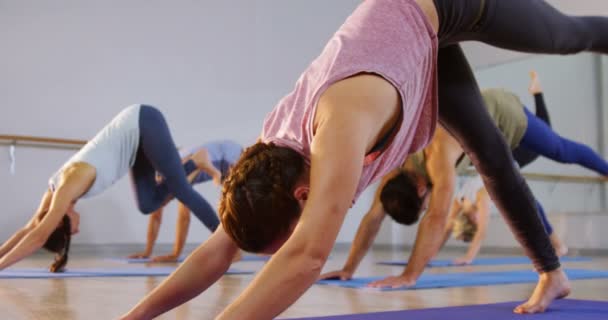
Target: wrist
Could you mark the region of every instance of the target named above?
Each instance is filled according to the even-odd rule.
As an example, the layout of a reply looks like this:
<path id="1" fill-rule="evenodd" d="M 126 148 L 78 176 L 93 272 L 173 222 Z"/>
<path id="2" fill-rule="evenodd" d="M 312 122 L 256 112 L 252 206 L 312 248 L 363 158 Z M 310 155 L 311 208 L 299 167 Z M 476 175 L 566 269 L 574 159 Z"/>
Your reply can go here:
<path id="1" fill-rule="evenodd" d="M 407 279 L 414 280 L 418 278 L 418 276 L 413 272 L 409 271 L 406 269 L 400 274 L 400 278 L 401 277 L 405 279 Z"/>
<path id="2" fill-rule="evenodd" d="M 126 314 L 121 320 L 139 320 L 152 319 L 146 313 L 143 309 L 138 306 L 133 309 Z"/>
<path id="3" fill-rule="evenodd" d="M 351 265 L 346 265 L 342 268 L 342 272 L 347 273 L 351 275 L 353 274 L 356 269 L 356 267 Z"/>

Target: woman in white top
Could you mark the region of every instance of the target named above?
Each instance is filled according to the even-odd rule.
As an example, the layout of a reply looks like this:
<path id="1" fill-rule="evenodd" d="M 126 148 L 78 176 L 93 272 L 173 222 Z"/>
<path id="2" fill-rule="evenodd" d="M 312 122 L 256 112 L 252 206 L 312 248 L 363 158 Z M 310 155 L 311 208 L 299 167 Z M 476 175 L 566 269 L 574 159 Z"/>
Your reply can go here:
<path id="1" fill-rule="evenodd" d="M 61 271 L 67 262 L 70 239 L 78 230 L 79 216 L 73 209 L 73 205 L 81 198 L 91 197 L 99 194 L 107 189 L 126 174 L 130 173 L 137 204 L 140 211 L 147 214 L 157 210 L 174 197 L 178 199 L 194 212 L 211 231 L 215 230 L 220 222 L 215 214 L 205 209 L 205 201 L 192 187 L 187 179 L 193 179 L 202 171 L 214 176 L 217 170 L 211 163 L 207 153 L 203 151 L 194 154 L 182 164 L 165 119 L 160 111 L 153 107 L 145 105 L 132 105 L 123 110 L 78 152 L 63 165 L 49 180 L 49 188 L 44 194 L 38 209 L 30 221 L 0 247 L 0 271 L 23 259 L 43 247 L 57 254 L 51 269 L 52 273 Z M 162 181 L 156 182 L 157 170 L 163 177 Z"/>
<path id="2" fill-rule="evenodd" d="M 190 182 L 194 185 L 212 180 L 216 185 L 220 186 L 223 178 L 227 176 L 230 169 L 240 156 L 242 152 L 242 146 L 233 141 L 227 140 L 221 140 L 217 141 L 211 141 L 207 143 L 180 151 L 180 155 L 185 163 L 193 155 L 200 152 L 206 152 L 215 170 L 215 174 L 210 174 L 208 172 L 203 171 L 196 175 Z M 172 254 L 158 256 L 151 258 L 151 262 L 174 262 L 178 260 L 182 252 L 187 238 L 190 221 L 190 209 L 180 202 L 178 202 L 178 214 L 176 228 L 175 241 Z M 144 251 L 130 255 L 129 258 L 134 259 L 145 259 L 151 256 L 158 234 L 161 225 L 163 213 L 163 206 L 152 213 L 149 217 L 146 247 Z M 216 215 L 214 207 L 205 200 L 205 209 L 203 217 Z M 196 212 L 195 216 L 199 217 Z"/>
<path id="3" fill-rule="evenodd" d="M 490 198 L 484 186 L 480 176 L 469 177 L 457 194 L 453 202 L 449 216 L 448 223 L 445 230 L 445 239 L 447 240 L 451 234 L 454 238 L 465 242 L 470 243 L 466 254 L 462 257 L 454 260 L 454 264 L 466 265 L 472 263 L 481 248 L 481 244 L 487 233 L 490 211 Z M 538 212 L 546 232 L 549 236 L 552 244 L 558 256 L 562 256 L 568 253 L 568 248 L 553 231 L 552 227 L 541 204 L 536 200 Z"/>

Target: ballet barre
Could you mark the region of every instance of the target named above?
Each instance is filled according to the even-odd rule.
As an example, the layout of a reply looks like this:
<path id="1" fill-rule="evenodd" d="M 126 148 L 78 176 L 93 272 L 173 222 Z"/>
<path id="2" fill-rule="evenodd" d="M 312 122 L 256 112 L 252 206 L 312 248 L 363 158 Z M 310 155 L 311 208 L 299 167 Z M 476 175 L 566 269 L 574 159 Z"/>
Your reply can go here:
<path id="1" fill-rule="evenodd" d="M 67 149 L 80 149 L 87 141 L 85 140 L 69 139 L 46 137 L 33 136 L 17 135 L 0 135 L 0 144 L 10 145 L 15 146 L 20 145 L 32 147 L 52 148 Z"/>
<path id="2" fill-rule="evenodd" d="M 586 176 L 566 175 L 552 174 L 540 173 L 522 172 L 522 175 L 527 179 L 535 181 L 555 182 L 576 183 L 604 183 L 608 182 L 608 178 L 603 177 L 599 176 Z M 476 170 L 469 169 L 463 174 L 466 176 L 472 176 L 477 174 Z"/>

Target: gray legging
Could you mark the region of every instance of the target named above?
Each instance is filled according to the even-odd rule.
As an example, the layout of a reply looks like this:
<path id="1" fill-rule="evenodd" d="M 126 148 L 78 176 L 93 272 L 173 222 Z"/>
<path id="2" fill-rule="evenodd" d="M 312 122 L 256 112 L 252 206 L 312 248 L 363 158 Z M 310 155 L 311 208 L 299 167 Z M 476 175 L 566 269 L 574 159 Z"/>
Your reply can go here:
<path id="1" fill-rule="evenodd" d="M 473 40 L 508 49 L 537 53 L 567 54 L 585 51 L 608 53 L 608 17 L 575 17 L 564 15 L 543 1 L 537 0 L 434 0 L 439 16 L 438 88 L 439 100 L 439 119 L 442 125 L 459 141 L 481 175 L 488 192 L 539 271 L 553 271 L 561 265 L 538 216 L 534 199 L 527 184 L 513 164 L 512 155 L 500 132 L 493 123 L 486 109 L 474 76 L 458 42 Z"/>
<path id="2" fill-rule="evenodd" d="M 151 213 L 166 204 L 173 196 L 189 208 L 198 219 L 209 229 L 213 231 L 219 226 L 219 220 L 212 206 L 197 192 L 187 180 L 187 176 L 197 168 L 191 159 L 183 165 L 172 138 L 166 122 L 161 112 L 153 107 L 142 104 L 139 117 L 140 141 L 135 162 L 131 169 L 131 175 L 138 207 L 143 213 Z M 157 170 L 165 178 L 159 185 L 156 181 L 156 174 Z"/>

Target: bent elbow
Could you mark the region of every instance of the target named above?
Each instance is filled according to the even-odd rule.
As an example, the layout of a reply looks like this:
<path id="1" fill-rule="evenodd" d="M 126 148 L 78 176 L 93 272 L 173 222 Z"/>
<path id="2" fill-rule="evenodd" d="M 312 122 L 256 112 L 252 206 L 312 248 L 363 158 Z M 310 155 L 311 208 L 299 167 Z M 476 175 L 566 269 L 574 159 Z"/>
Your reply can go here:
<path id="1" fill-rule="evenodd" d="M 319 252 L 315 253 L 311 252 L 303 255 L 302 268 L 301 270 L 308 275 L 313 275 L 311 276 L 317 277 L 321 272 L 327 260 L 327 256 L 322 254 Z"/>
<path id="2" fill-rule="evenodd" d="M 293 262 L 297 261 L 299 268 L 297 268 L 307 275 L 314 274 L 320 274 L 322 269 L 326 262 L 329 256 L 331 249 L 327 250 L 321 246 L 312 244 L 314 245 L 308 245 L 295 250 L 291 252 L 289 260 Z"/>

